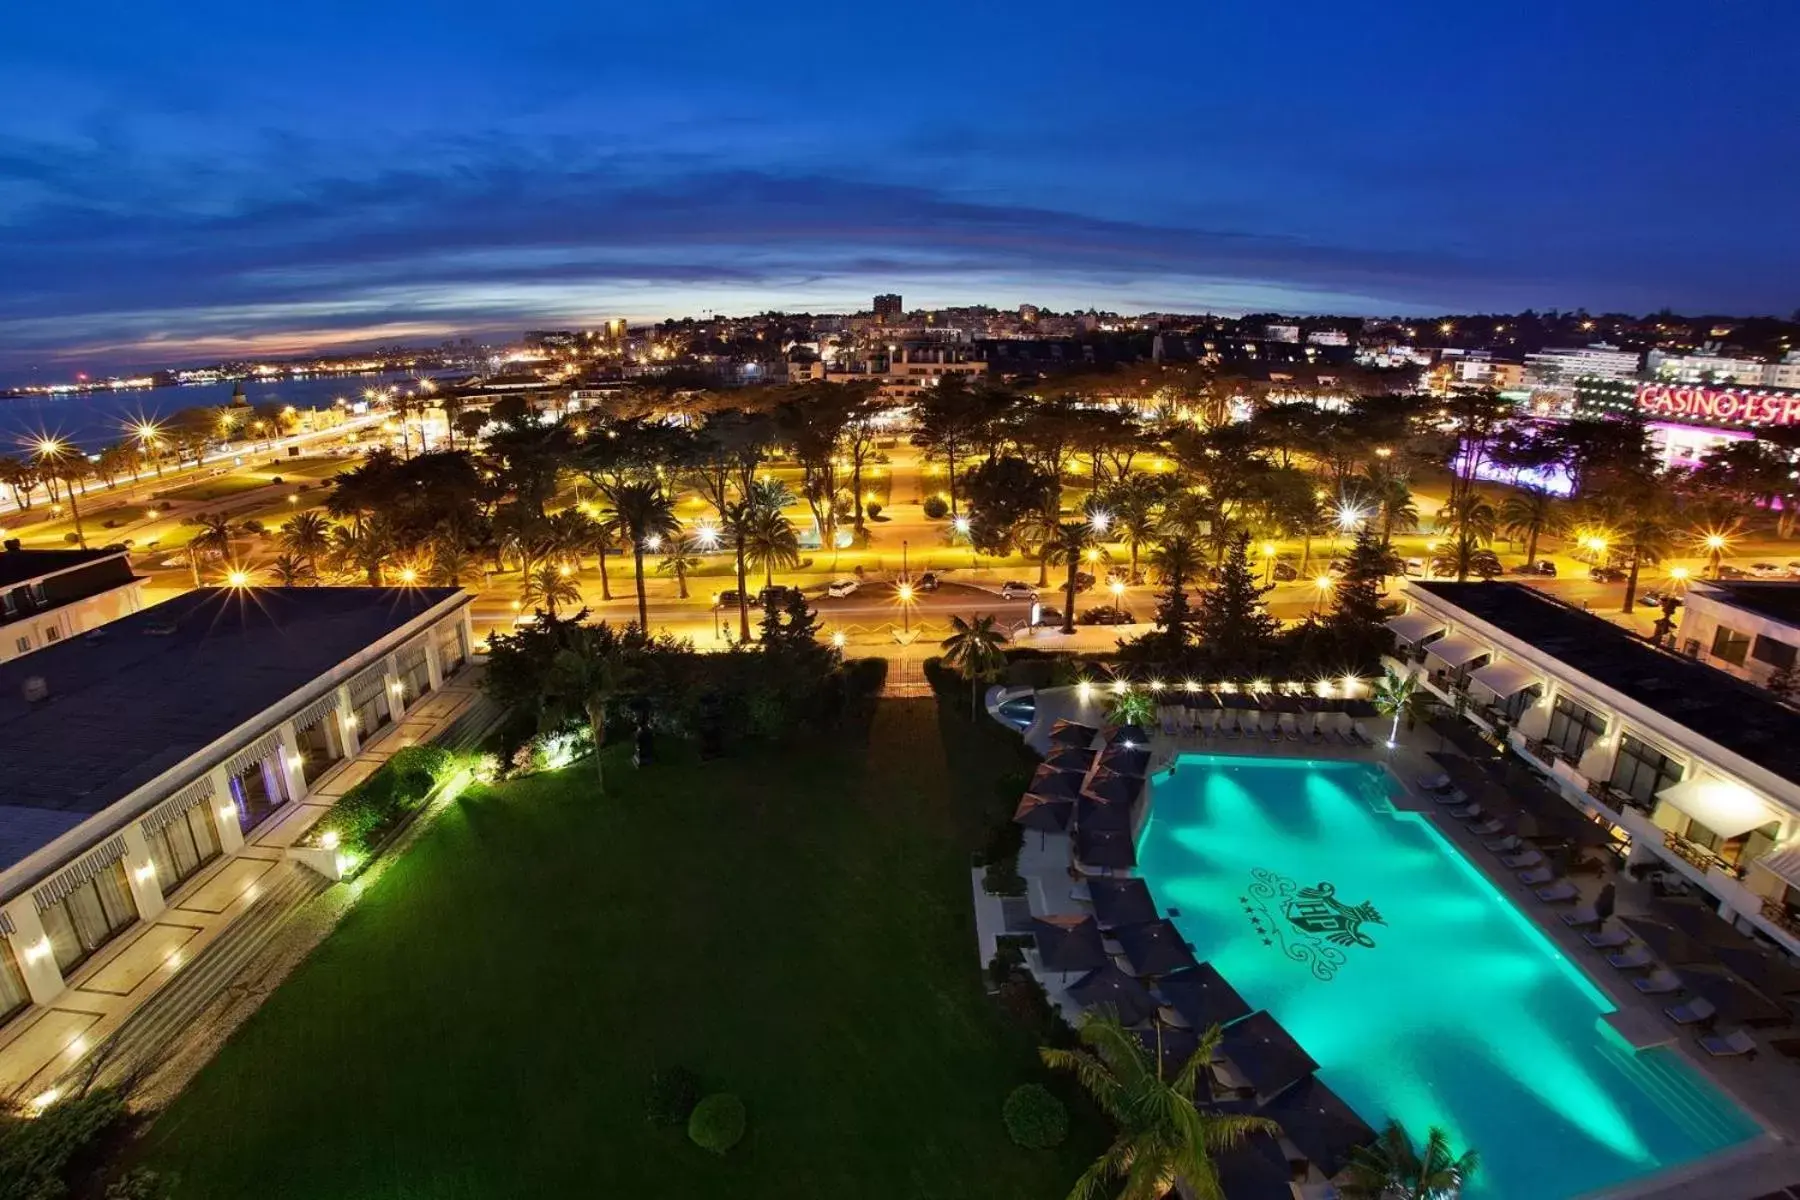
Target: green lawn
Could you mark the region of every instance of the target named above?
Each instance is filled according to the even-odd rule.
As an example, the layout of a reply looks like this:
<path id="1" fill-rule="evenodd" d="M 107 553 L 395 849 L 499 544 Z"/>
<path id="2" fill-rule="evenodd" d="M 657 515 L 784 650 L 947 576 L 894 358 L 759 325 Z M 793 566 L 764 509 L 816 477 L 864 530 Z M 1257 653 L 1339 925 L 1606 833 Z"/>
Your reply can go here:
<path id="1" fill-rule="evenodd" d="M 209 502 L 234 496 L 269 486 L 268 479 L 256 475 L 230 474 L 192 483 L 158 494 L 163 501 L 189 502 Z"/>
<path id="2" fill-rule="evenodd" d="M 612 795 L 596 797 L 585 765 L 465 798 L 412 848 L 147 1134 L 146 1159 L 181 1174 L 180 1197 L 897 1197 L 1060 1197 L 1097 1145 L 1095 1131 L 1052 1153 L 1026 1153 L 1007 1141 L 998 1112 L 1008 1089 L 1043 1074 L 1028 1040 L 981 994 L 966 871 L 998 775 L 1016 764 L 1002 730 L 946 716 L 929 699 L 882 702 L 868 746 L 803 747 L 766 758 L 615 770 Z M 657 1064 L 683 1064 L 746 1100 L 751 1132 L 727 1158 L 715 1158 L 641 1116 L 644 1085 Z"/>
<path id="3" fill-rule="evenodd" d="M 322 455 L 271 460 L 257 469 L 266 477 L 280 476 L 285 479 L 305 478 L 310 479 L 329 479 L 340 473 L 353 469 L 361 461 L 358 457 Z"/>

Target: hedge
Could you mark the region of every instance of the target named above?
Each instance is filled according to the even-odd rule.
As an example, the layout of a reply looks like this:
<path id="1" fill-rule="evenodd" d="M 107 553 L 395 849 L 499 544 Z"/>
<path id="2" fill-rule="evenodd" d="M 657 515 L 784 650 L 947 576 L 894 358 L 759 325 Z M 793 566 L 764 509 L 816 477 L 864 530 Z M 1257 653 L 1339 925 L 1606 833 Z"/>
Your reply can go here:
<path id="1" fill-rule="evenodd" d="M 1022 1084 L 1009 1094 L 1003 1105 L 1003 1118 L 1009 1134 L 1015 1143 L 1027 1149 L 1050 1149 L 1060 1144 L 1068 1132 L 1068 1113 L 1063 1103 L 1040 1084 Z"/>
<path id="2" fill-rule="evenodd" d="M 371 775 L 342 796 L 315 825 L 309 840 L 316 841 L 328 833 L 336 833 L 339 847 L 360 858 L 367 856 L 383 837 L 424 800 L 454 769 L 454 755 L 440 746 L 418 745 L 402 748 Z"/>

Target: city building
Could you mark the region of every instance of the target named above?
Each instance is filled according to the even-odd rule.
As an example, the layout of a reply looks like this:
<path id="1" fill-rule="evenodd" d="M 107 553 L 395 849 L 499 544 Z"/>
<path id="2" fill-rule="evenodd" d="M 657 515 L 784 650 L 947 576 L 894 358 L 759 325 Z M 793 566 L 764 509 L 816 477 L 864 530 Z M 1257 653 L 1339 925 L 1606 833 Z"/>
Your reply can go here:
<path id="1" fill-rule="evenodd" d="M 133 574 L 127 550 L 84 550 L 22 549 L 18 539 L 8 539 L 0 549 L 0 662 L 27 654 L 142 609 L 142 579 Z"/>
<path id="2" fill-rule="evenodd" d="M 1800 583 L 1749 581 L 1692 581 L 1688 587 L 1673 643 L 1683 655 L 1764 687 L 1777 672 L 1793 673 L 1800 648 Z"/>
<path id="3" fill-rule="evenodd" d="M 1724 917 L 1792 954 L 1800 954 L 1800 714 L 1759 688 L 1644 641 L 1618 626 L 1522 585 L 1501 582 L 1449 583 L 1406 580 L 1401 593 L 1407 610 L 1387 623 L 1398 641 L 1390 667 L 1418 676 L 1424 689 L 1475 725 L 1502 739 L 1578 812 L 1603 825 L 1629 864 L 1654 866 L 1679 877 L 1715 903 Z"/>
<path id="4" fill-rule="evenodd" d="M 309 797 L 343 790 L 339 765 L 369 754 L 368 743 L 409 741 L 414 717 L 470 658 L 470 595 L 458 589 L 198 589 L 0 668 L 0 1093 L 42 1084 L 63 1056 L 104 1036 L 256 900 L 258 882 L 296 853 L 288 848 L 329 808 Z"/>
<path id="5" fill-rule="evenodd" d="M 1788 352 L 1779 363 L 1768 364 L 1765 368 L 1762 382 L 1767 387 L 1794 390 L 1800 390 L 1800 352 Z"/>
<path id="6" fill-rule="evenodd" d="M 1598 344 L 1590 347 L 1550 349 L 1525 355 L 1524 364 L 1525 384 L 1537 387 L 1570 387 L 1578 377 L 1614 380 L 1635 380 L 1639 372 L 1641 357 L 1636 351 L 1628 351 L 1606 344 Z"/>
<path id="7" fill-rule="evenodd" d="M 1660 380 L 1670 382 L 1757 386 L 1764 384 L 1768 364 L 1756 359 L 1739 358 L 1711 352 L 1682 355 L 1669 354 L 1659 350 L 1651 350 L 1646 357 L 1646 370 Z"/>
<path id="8" fill-rule="evenodd" d="M 1572 414 L 1587 417 L 1602 417 L 1633 413 L 1645 418 L 1653 450 L 1664 467 L 1695 467 L 1707 455 L 1735 441 L 1752 438 L 1757 427 L 1800 423 L 1800 392 L 1778 392 L 1765 389 L 1720 388 L 1704 385 L 1583 377 L 1575 381 Z"/>
<path id="9" fill-rule="evenodd" d="M 890 294 L 875 294 L 873 301 L 873 312 L 878 321 L 886 322 L 899 319 L 904 314 L 902 295 Z"/>
<path id="10" fill-rule="evenodd" d="M 885 373 L 876 377 L 880 380 L 880 399 L 903 404 L 915 400 L 923 389 L 934 386 L 946 376 L 961 376 L 971 380 L 988 373 L 989 363 L 963 349 L 937 346 L 903 346 L 894 350 Z"/>

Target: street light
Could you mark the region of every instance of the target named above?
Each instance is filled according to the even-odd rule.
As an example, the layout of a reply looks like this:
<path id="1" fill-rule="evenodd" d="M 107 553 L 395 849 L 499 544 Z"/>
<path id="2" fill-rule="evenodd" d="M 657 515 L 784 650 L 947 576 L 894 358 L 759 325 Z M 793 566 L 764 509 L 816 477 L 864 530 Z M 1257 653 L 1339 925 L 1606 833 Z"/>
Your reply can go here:
<path id="1" fill-rule="evenodd" d="M 644 539 L 644 543 L 647 550 L 654 552 L 659 550 L 663 540 L 661 534 L 650 534 Z"/>
<path id="2" fill-rule="evenodd" d="M 1095 533 L 1104 533 L 1109 527 L 1111 520 L 1111 515 L 1103 510 L 1096 510 L 1090 516 L 1090 526 Z"/>
<path id="3" fill-rule="evenodd" d="M 251 576 L 249 572 L 240 568 L 236 568 L 229 571 L 226 581 L 230 587 L 239 589 L 249 586 L 251 582 Z"/>
<path id="4" fill-rule="evenodd" d="M 1122 616 L 1120 605 L 1120 599 L 1125 590 L 1125 584 L 1120 580 L 1116 578 L 1109 582 L 1108 586 L 1114 598 L 1115 618 L 1115 623 L 1119 622 Z"/>
<path id="5" fill-rule="evenodd" d="M 701 549 L 710 551 L 718 547 L 720 540 L 720 533 L 717 527 L 708 523 L 702 523 L 697 526 L 694 536 L 695 542 Z"/>
<path id="6" fill-rule="evenodd" d="M 910 582 L 901 582 L 896 589 L 897 602 L 901 605 L 903 614 L 903 631 L 910 633 L 910 607 L 914 600 L 914 588 Z"/>
<path id="7" fill-rule="evenodd" d="M 1317 593 L 1315 600 L 1314 613 L 1318 613 L 1326 596 L 1331 592 L 1334 582 L 1329 575 L 1321 575 L 1314 580 Z"/>
<path id="8" fill-rule="evenodd" d="M 1273 542 L 1264 542 L 1261 548 L 1261 553 L 1265 560 L 1265 585 L 1272 585 L 1272 575 L 1277 549 Z"/>
<path id="9" fill-rule="evenodd" d="M 40 438 L 35 445 L 36 458 L 40 464 L 47 464 L 51 474 L 57 474 L 57 469 L 73 452 L 68 444 L 59 439 L 46 436 Z M 78 543 L 83 549 L 87 549 L 73 478 L 64 472 L 62 476 L 70 505 Z"/>

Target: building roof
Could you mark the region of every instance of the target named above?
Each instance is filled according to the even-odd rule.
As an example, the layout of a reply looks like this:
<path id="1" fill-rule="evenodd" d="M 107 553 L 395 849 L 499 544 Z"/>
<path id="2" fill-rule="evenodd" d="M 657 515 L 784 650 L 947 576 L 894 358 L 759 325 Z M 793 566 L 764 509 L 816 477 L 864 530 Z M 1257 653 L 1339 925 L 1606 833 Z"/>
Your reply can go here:
<path id="1" fill-rule="evenodd" d="M 1723 582 L 1705 581 L 1703 594 L 1710 594 L 1720 602 L 1784 624 L 1800 627 L 1800 582 L 1752 581 L 1733 581 Z"/>
<path id="2" fill-rule="evenodd" d="M 1565 604 L 1523 585 L 1499 582 L 1413 582 L 1408 587 L 1443 600 L 1735 754 L 1788 780 L 1800 782 L 1800 713 L 1778 702 L 1770 693 L 1717 670 L 1656 647 L 1607 620 Z"/>
<path id="3" fill-rule="evenodd" d="M 126 552 L 119 550 L 89 549 L 8 549 L 0 550 L 0 588 L 8 588 L 46 575 L 121 555 Z"/>
<path id="4" fill-rule="evenodd" d="M 96 814 L 441 603 L 462 593 L 456 588 L 375 589 L 343 588 L 199 589 L 0 666 L 0 826 L 12 807 Z M 41 677 L 49 695 L 35 702 L 26 698 L 25 683 Z"/>

